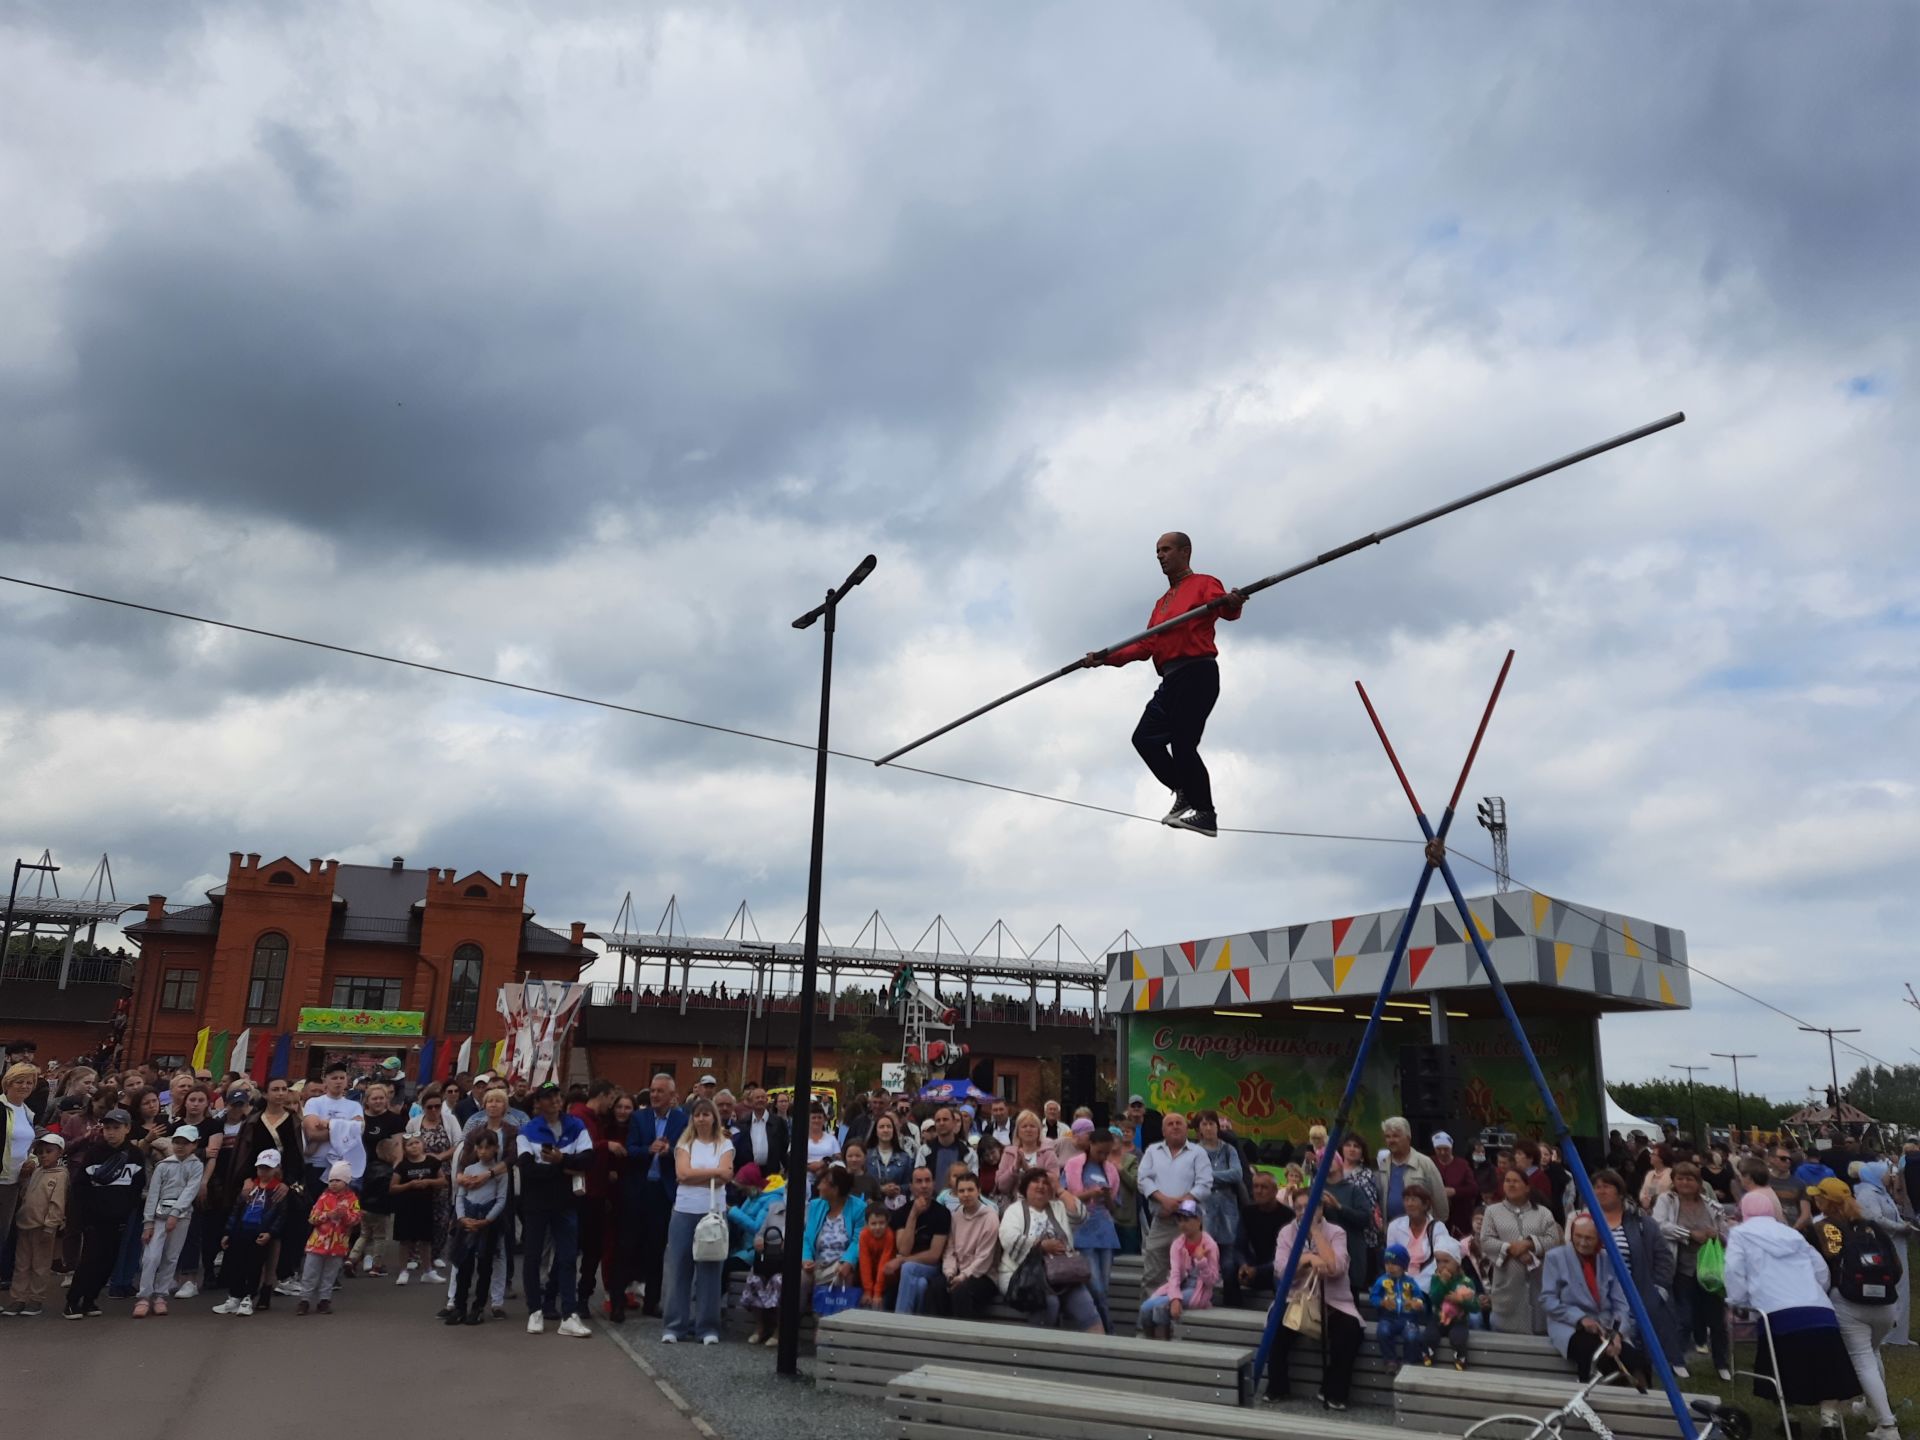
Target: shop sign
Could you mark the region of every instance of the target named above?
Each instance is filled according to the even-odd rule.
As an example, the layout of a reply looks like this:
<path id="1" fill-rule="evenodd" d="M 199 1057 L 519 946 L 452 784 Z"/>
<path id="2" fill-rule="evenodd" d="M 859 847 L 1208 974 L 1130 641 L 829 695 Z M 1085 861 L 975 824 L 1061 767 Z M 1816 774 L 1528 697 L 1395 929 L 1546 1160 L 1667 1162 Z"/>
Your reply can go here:
<path id="1" fill-rule="evenodd" d="M 416 1037 L 424 1034 L 425 1012 L 339 1008 L 302 1007 L 299 1013 L 298 1029 L 301 1033 L 367 1036 L 395 1036 Z"/>

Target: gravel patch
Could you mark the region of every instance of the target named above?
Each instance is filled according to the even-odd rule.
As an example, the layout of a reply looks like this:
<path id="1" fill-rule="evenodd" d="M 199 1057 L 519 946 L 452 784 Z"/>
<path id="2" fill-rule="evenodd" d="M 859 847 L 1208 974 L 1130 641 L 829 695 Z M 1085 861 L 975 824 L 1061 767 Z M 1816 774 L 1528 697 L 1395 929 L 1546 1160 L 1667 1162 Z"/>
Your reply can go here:
<path id="1" fill-rule="evenodd" d="M 883 1407 L 878 1401 L 818 1391 L 813 1380 L 814 1361 L 803 1352 L 800 1379 L 783 1379 L 776 1374 L 776 1349 L 747 1345 L 743 1336 L 731 1334 L 718 1346 L 660 1343 L 661 1322 L 634 1316 L 616 1330 L 621 1339 L 724 1440 L 792 1440 L 796 1434 L 834 1434 L 837 1440 L 890 1440 L 894 1432 Z M 598 1316 L 594 1328 L 614 1330 Z"/>

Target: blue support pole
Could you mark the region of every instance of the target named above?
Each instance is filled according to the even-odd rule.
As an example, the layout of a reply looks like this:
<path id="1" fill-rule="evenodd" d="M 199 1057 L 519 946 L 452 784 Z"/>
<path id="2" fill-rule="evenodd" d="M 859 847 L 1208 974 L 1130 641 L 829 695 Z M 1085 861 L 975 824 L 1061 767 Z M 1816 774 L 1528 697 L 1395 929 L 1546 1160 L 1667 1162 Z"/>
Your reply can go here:
<path id="1" fill-rule="evenodd" d="M 1479 928 L 1443 854 L 1438 867 L 1497 1001 L 1517 1043 L 1552 1124 L 1555 1139 L 1575 1179 L 1577 1189 L 1590 1215 L 1599 1216 L 1600 1209 L 1584 1164 L 1505 987 L 1480 936 Z M 1683 1440 L 1693 1440 L 1695 1432 L 1691 1416 L 1648 1312 L 1610 1227 L 1596 1224 L 1595 1228 L 1621 1282 L 1649 1356 L 1659 1376 Z M 1423 815 L 1419 822 L 1430 839 L 1434 838 Z"/>
<path id="2" fill-rule="evenodd" d="M 1338 1151 L 1369 1054 L 1382 1025 L 1386 998 L 1391 992 L 1407 948 L 1414 919 L 1418 915 L 1435 869 L 1430 863 L 1424 867 L 1398 935 L 1390 963 L 1376 998 L 1336 1114 L 1328 1128 L 1328 1138 L 1313 1178 L 1304 1215 L 1297 1216 L 1294 1239 L 1284 1270 L 1276 1276 L 1276 1293 L 1253 1365 L 1253 1382 L 1257 1387 L 1264 1372 L 1311 1227 L 1308 1218 L 1319 1212 L 1331 1160 Z M 1441 834 L 1445 833 L 1453 818 L 1450 811 L 1443 819 Z"/>

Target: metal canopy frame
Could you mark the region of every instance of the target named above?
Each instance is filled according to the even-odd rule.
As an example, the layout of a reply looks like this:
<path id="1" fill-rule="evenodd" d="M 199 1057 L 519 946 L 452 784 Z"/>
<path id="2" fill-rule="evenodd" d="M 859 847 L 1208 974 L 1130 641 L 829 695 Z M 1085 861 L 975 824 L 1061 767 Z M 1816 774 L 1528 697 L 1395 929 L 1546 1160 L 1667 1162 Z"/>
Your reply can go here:
<path id="1" fill-rule="evenodd" d="M 1332 1156 L 1337 1154 L 1371 1049 L 1379 1034 L 1389 996 L 1408 947 L 1412 923 L 1436 874 L 1443 880 L 1550 1120 L 1552 1132 L 1589 1214 L 1600 1213 L 1589 1175 L 1520 1020 L 1470 912 L 1447 855 L 1446 842 L 1463 791 L 1515 656 L 1508 650 L 1437 830 L 1428 820 L 1363 685 L 1356 680 L 1356 690 L 1411 807 L 1425 842 L 1423 867 L 1374 1004 L 1310 1188 L 1305 1215 L 1317 1215 L 1324 1194 Z M 1659 1376 L 1683 1440 L 1692 1440 L 1695 1426 L 1642 1298 L 1609 1226 L 1595 1226 L 1624 1291 L 1649 1356 Z M 1256 1384 L 1267 1366 L 1311 1227 L 1297 1223 L 1291 1251 L 1276 1278 L 1276 1291 L 1253 1366 Z"/>

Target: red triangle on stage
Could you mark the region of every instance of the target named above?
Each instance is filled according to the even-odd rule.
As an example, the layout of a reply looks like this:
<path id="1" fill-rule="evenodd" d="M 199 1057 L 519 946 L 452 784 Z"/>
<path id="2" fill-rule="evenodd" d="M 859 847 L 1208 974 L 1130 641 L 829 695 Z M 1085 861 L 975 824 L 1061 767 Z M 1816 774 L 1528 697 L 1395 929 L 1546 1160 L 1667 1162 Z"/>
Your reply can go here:
<path id="1" fill-rule="evenodd" d="M 1409 984 L 1417 984 L 1425 965 L 1431 957 L 1434 947 L 1422 947 L 1420 948 L 1410 948 L 1408 952 L 1409 966 Z"/>
<path id="2" fill-rule="evenodd" d="M 1250 999 L 1250 968 L 1235 968 L 1231 973 L 1243 996 Z"/>
<path id="3" fill-rule="evenodd" d="M 1335 954 L 1339 954 L 1342 943 L 1346 934 L 1353 923 L 1354 916 L 1332 921 L 1332 947 Z"/>
<path id="4" fill-rule="evenodd" d="M 1181 942 L 1179 947 L 1188 959 L 1191 969 L 1197 968 L 1197 959 L 1196 942 Z"/>

